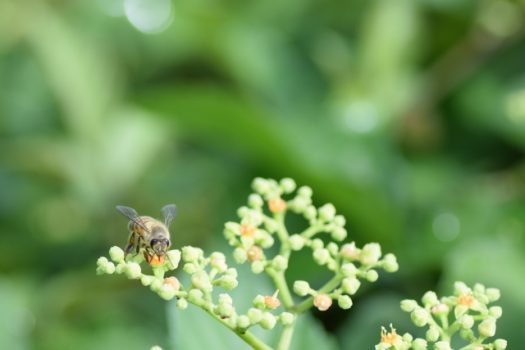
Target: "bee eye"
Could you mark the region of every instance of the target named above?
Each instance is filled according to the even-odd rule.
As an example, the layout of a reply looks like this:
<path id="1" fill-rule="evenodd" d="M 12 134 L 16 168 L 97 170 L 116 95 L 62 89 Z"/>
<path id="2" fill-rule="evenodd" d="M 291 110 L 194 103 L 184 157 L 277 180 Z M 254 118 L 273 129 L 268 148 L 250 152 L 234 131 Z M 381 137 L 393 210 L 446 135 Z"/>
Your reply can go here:
<path id="1" fill-rule="evenodd" d="M 170 239 L 169 241 L 168 238 L 165 242 L 168 247 L 171 245 Z"/>
<path id="2" fill-rule="evenodd" d="M 156 239 L 152 239 L 150 243 L 150 244 L 152 247 L 156 245 L 158 242 L 158 240 Z"/>

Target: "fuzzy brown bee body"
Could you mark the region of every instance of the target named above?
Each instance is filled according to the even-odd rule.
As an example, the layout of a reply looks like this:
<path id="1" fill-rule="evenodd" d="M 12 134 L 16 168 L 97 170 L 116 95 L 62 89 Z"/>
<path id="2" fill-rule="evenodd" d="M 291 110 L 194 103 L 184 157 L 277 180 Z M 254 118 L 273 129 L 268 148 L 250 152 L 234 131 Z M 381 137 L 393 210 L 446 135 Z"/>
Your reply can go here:
<path id="1" fill-rule="evenodd" d="M 163 207 L 162 210 L 164 217 L 164 223 L 150 216 L 140 216 L 133 208 L 121 206 L 117 206 L 117 210 L 130 220 L 128 226 L 130 233 L 128 243 L 125 249 L 126 255 L 134 251 L 137 255 L 142 249 L 147 260 L 150 261 L 153 256 L 162 257 L 171 246 L 169 226 L 176 213 L 176 207 L 173 203 Z"/>

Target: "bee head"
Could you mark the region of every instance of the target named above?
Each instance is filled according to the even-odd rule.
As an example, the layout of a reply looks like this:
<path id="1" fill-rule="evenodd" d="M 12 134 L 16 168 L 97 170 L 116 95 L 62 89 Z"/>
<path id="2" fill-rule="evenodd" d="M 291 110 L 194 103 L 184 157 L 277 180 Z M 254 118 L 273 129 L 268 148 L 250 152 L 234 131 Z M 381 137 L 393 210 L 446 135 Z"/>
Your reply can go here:
<path id="1" fill-rule="evenodd" d="M 164 255 L 170 246 L 170 241 L 167 239 L 152 239 L 150 243 L 150 245 L 153 250 L 157 256 L 161 256 Z"/>

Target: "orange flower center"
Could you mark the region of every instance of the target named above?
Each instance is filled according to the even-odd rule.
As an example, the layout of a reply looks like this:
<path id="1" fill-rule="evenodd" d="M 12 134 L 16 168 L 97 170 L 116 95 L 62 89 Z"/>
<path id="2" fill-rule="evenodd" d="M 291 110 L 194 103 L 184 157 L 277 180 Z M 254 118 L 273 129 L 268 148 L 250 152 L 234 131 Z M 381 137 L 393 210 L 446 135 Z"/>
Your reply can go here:
<path id="1" fill-rule="evenodd" d="M 283 212 L 286 208 L 286 202 L 282 199 L 279 197 L 275 198 L 273 198 L 268 201 L 268 205 L 271 212 L 274 213 L 278 213 Z"/>
<path id="2" fill-rule="evenodd" d="M 180 286 L 180 283 L 177 278 L 176 278 L 172 276 L 164 279 L 164 284 L 171 285 L 174 289 L 178 290 Z"/>
<path id="3" fill-rule="evenodd" d="M 473 305 L 474 301 L 474 299 L 472 295 L 470 294 L 463 294 L 458 297 L 458 305 L 463 305 L 469 307 L 470 307 Z"/>
<path id="4" fill-rule="evenodd" d="M 394 345 L 399 339 L 399 335 L 397 334 L 395 329 L 390 326 L 392 331 L 388 332 L 387 332 L 385 328 L 382 328 L 381 333 L 381 343 L 386 344 Z"/>
<path id="5" fill-rule="evenodd" d="M 253 237 L 255 233 L 256 229 L 253 225 L 245 223 L 242 223 L 240 227 L 240 232 L 242 236 L 244 236 Z"/>
<path id="6" fill-rule="evenodd" d="M 251 247 L 250 247 L 247 252 L 247 257 L 250 262 L 261 260 L 262 258 L 263 253 L 261 248 L 255 245 Z"/>
<path id="7" fill-rule="evenodd" d="M 155 254 L 154 255 L 150 255 L 145 252 L 144 251 L 144 256 L 146 260 L 151 266 L 156 267 L 163 265 L 165 261 L 165 257 L 163 256 L 159 256 Z"/>

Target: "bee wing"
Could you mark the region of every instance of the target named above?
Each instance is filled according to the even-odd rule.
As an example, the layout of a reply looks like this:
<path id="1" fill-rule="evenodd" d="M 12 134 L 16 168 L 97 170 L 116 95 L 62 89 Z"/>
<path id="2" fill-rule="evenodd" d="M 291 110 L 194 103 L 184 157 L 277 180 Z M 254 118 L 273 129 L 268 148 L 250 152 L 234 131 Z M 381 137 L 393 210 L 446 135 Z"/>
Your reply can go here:
<path id="1" fill-rule="evenodd" d="M 162 209 L 162 211 L 164 218 L 166 227 L 169 227 L 174 217 L 176 216 L 177 208 L 175 204 L 167 204 L 169 205 L 165 205 Z"/>
<path id="2" fill-rule="evenodd" d="M 145 230 L 149 232 L 149 229 L 144 226 L 142 222 L 141 222 L 138 214 L 135 209 L 129 207 L 117 205 L 116 209 L 127 218 L 135 223 Z"/>

